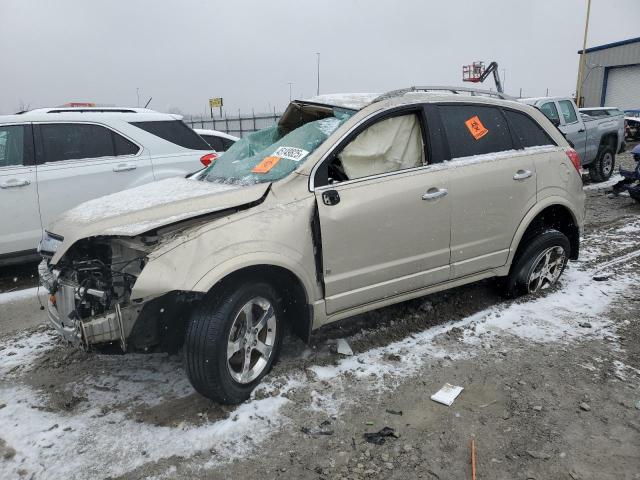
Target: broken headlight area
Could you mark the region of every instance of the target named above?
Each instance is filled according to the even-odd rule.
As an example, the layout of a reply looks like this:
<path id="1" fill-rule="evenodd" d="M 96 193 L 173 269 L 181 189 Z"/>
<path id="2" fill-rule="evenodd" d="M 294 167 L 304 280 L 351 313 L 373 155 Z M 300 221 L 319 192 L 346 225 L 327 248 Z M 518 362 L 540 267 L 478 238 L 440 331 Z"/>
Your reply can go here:
<path id="1" fill-rule="evenodd" d="M 63 242 L 63 237 L 52 233 L 45 230 L 42 238 L 38 245 L 37 250 L 39 254 L 46 258 L 50 258 L 54 255 L 58 248 Z"/>
<path id="2" fill-rule="evenodd" d="M 56 329 L 67 341 L 84 348 L 102 344 L 118 344 L 123 351 L 146 350 L 161 343 L 165 332 L 169 331 L 169 326 L 179 322 L 170 322 L 164 318 L 179 318 L 188 294 L 168 294 L 155 299 L 131 301 L 130 295 L 138 276 L 147 262 L 147 255 L 152 250 L 147 237 L 121 238 L 98 237 L 77 242 L 54 266 L 46 256 L 39 268 L 41 283 L 49 292 L 48 313 L 50 321 Z"/>

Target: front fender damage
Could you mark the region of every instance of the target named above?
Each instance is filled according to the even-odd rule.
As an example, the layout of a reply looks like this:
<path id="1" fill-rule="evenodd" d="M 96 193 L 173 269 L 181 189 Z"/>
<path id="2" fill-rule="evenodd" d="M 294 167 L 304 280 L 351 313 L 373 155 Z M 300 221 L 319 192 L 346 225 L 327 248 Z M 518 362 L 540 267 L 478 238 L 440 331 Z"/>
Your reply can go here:
<path id="1" fill-rule="evenodd" d="M 47 309 L 50 322 L 64 339 L 77 346 L 88 348 L 96 345 L 117 344 L 124 351 L 147 351 L 153 349 L 174 351 L 181 345 L 186 320 L 194 303 L 201 297 L 201 293 L 180 289 L 185 282 L 176 277 L 177 266 L 165 266 L 166 275 L 155 277 L 146 274 L 146 268 L 152 260 L 157 261 L 156 252 L 182 244 L 199 227 L 218 220 L 223 220 L 263 202 L 269 190 L 268 186 L 263 196 L 255 201 L 227 209 L 190 218 L 185 221 L 167 224 L 160 228 L 132 237 L 95 236 L 78 240 L 59 257 L 46 255 L 39 269 L 41 283 L 50 293 Z"/>

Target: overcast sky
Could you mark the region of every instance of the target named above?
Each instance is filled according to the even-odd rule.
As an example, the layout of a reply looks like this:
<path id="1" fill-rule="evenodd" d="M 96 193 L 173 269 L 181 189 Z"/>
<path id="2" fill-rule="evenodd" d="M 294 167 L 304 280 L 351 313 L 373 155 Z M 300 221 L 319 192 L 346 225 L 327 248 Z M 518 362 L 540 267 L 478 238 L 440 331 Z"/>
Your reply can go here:
<path id="1" fill-rule="evenodd" d="M 152 96 L 151 109 L 199 114 L 208 111 L 207 98 L 222 96 L 228 113 L 282 109 L 289 100 L 289 82 L 293 83 L 294 98 L 313 96 L 316 89 L 316 52 L 320 52 L 320 93 L 351 92 L 380 92 L 416 84 L 461 85 L 461 66 L 475 60 L 496 61 L 506 72 L 506 93 L 517 95 L 521 87 L 525 96 L 545 95 L 547 87 L 552 95 L 566 95 L 574 93 L 586 11 L 586 0 L 242 0 L 231 1 L 199 0 L 164 1 L 119 0 L 0 0 L 0 44 L 2 48 L 0 74 L 0 113 L 13 113 L 22 104 L 32 107 L 53 106 L 72 101 L 86 101 L 135 107 L 139 88 L 141 105 Z M 588 47 L 639 36 L 640 0 L 593 0 Z M 493 80 L 486 80 L 484 88 L 494 87 Z"/>

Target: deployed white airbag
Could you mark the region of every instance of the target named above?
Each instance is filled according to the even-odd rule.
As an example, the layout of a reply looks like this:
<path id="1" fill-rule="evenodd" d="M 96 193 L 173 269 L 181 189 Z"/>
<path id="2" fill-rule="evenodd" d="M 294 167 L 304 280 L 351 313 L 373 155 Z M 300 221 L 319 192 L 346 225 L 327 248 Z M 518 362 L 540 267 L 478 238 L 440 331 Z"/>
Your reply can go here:
<path id="1" fill-rule="evenodd" d="M 369 127 L 348 144 L 338 156 L 341 161 L 345 173 L 349 179 L 353 179 L 420 166 L 424 164 L 424 150 L 420 123 L 415 113 L 391 118 L 381 121 Z"/>

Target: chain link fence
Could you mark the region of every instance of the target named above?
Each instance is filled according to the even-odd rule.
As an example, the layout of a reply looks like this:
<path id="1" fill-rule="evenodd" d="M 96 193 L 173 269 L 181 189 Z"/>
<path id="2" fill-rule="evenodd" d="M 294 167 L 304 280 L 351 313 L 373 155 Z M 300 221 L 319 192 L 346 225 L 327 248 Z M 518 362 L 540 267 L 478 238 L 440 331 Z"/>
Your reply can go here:
<path id="1" fill-rule="evenodd" d="M 246 134 L 275 125 L 282 114 L 274 112 L 273 114 L 262 114 L 240 115 L 232 117 L 207 117 L 205 116 L 184 118 L 185 123 L 192 128 L 218 130 L 238 137 L 242 137 Z"/>

